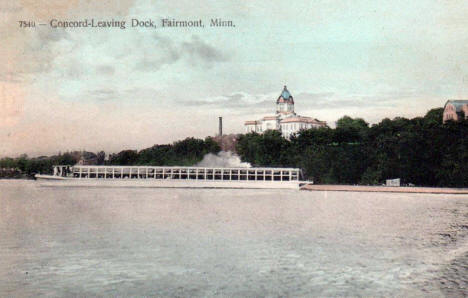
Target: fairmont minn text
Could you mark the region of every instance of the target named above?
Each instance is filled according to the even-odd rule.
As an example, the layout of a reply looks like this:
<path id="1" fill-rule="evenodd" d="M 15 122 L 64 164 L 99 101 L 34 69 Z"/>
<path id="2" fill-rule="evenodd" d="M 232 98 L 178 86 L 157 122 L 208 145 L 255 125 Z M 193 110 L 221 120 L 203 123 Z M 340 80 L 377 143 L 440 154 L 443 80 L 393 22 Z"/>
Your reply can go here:
<path id="1" fill-rule="evenodd" d="M 220 18 L 212 18 L 208 20 L 196 19 L 188 19 L 166 18 L 159 19 L 143 18 L 133 18 L 129 20 L 120 19 L 102 19 L 86 18 L 79 20 L 70 20 L 52 19 L 47 23 L 49 24 L 38 22 L 41 25 L 48 25 L 52 28 L 99 28 L 103 29 L 110 28 L 124 29 L 131 28 L 188 28 L 192 27 L 196 28 L 215 27 L 237 27 L 232 20 Z M 19 21 L 21 28 L 30 27 L 36 27 L 34 26 L 24 26 L 26 22 L 35 22 L 33 21 Z"/>

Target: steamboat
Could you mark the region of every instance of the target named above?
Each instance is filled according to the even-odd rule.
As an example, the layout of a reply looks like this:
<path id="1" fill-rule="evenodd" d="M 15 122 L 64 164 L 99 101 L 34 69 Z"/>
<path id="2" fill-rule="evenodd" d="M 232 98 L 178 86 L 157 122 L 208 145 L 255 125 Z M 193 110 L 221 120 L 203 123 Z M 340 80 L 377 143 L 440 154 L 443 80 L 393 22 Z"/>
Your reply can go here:
<path id="1" fill-rule="evenodd" d="M 34 176 L 42 186 L 75 186 L 98 187 L 138 187 L 183 188 L 242 188 L 265 189 L 297 189 L 304 184 L 312 183 L 308 181 L 301 181 L 302 173 L 300 169 L 294 168 L 225 168 L 146 166 L 98 166 L 78 165 L 72 166 L 58 165 L 53 167 L 53 175 L 38 174 Z"/>

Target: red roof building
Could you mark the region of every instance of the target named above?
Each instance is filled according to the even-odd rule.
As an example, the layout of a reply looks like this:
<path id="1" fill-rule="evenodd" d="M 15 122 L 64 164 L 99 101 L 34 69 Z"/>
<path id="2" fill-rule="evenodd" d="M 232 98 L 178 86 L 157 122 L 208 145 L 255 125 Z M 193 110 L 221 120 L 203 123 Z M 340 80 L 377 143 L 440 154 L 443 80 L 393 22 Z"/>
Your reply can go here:
<path id="1" fill-rule="evenodd" d="M 468 119 L 468 100 L 448 100 L 445 105 L 444 107 L 443 116 L 443 121 L 444 123 L 448 121 L 459 121 L 463 119 Z"/>

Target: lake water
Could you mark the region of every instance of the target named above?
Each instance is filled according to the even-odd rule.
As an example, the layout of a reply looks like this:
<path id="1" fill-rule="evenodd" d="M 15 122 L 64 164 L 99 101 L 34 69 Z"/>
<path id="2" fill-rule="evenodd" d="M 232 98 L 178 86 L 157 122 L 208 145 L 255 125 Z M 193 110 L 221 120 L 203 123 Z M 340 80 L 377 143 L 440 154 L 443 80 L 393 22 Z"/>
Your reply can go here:
<path id="1" fill-rule="evenodd" d="M 161 189 L 40 187 L 33 181 L 0 181 L 0 296 L 168 296 L 191 297 L 232 296 L 238 297 L 319 296 L 462 296 L 468 294 L 468 197 L 459 195 L 323 192 L 311 192 L 288 190 Z"/>

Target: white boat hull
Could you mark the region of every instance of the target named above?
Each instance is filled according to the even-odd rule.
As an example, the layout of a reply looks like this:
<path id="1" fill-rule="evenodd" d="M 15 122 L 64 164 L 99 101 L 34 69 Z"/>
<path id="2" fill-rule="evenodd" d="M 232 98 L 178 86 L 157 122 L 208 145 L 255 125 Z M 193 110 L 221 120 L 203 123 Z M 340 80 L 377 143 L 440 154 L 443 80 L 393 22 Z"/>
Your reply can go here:
<path id="1" fill-rule="evenodd" d="M 166 188 L 227 188 L 250 189 L 299 189 L 299 185 L 309 182 L 303 181 L 240 181 L 218 180 L 200 180 L 178 179 L 129 179 L 113 179 L 91 178 L 81 178 L 64 177 L 48 175 L 35 175 L 36 178 L 41 186 L 65 186 L 74 187 L 78 186 L 89 187 L 111 187 Z"/>

